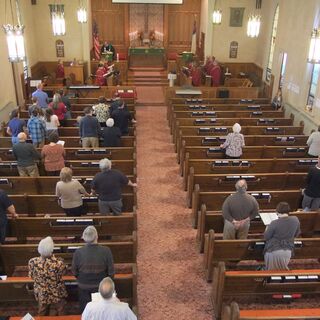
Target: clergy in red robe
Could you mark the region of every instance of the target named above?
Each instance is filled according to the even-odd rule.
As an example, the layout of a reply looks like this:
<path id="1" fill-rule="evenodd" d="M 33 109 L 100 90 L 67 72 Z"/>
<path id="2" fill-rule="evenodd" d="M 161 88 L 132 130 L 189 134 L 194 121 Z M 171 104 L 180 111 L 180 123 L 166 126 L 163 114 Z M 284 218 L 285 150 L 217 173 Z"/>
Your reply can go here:
<path id="1" fill-rule="evenodd" d="M 56 78 L 63 78 L 65 77 L 64 68 L 63 62 L 60 60 L 59 59 L 58 64 L 56 70 Z"/>
<path id="2" fill-rule="evenodd" d="M 221 82 L 221 68 L 217 62 L 216 61 L 213 65 L 213 66 L 210 71 L 210 75 L 212 79 L 212 86 L 215 87 L 219 86 Z"/>
<path id="3" fill-rule="evenodd" d="M 101 86 L 105 86 L 106 84 L 106 80 L 104 76 L 107 72 L 107 71 L 104 66 L 103 63 L 99 63 L 98 68 L 95 74 L 95 85 Z"/>
<path id="4" fill-rule="evenodd" d="M 195 86 L 200 86 L 201 84 L 201 71 L 200 67 L 194 66 L 193 66 L 191 70 L 192 85 Z"/>

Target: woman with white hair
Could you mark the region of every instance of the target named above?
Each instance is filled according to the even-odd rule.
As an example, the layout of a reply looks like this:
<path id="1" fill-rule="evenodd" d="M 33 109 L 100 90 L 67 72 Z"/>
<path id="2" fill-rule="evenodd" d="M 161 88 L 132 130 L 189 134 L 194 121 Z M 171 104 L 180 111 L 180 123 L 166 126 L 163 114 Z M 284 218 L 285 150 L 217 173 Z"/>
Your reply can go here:
<path id="1" fill-rule="evenodd" d="M 55 93 L 52 101 L 49 105 L 49 108 L 51 108 L 53 112 L 53 114 L 57 116 L 61 126 L 63 126 L 65 125 L 64 120 L 67 109 L 65 105 L 62 101 L 61 95 L 59 93 Z"/>
<path id="2" fill-rule="evenodd" d="M 112 118 L 108 118 L 106 122 L 106 127 L 104 127 L 102 132 L 103 142 L 103 146 L 106 147 L 120 147 L 121 145 L 121 132 L 119 128 L 114 126 L 114 119 Z"/>
<path id="3" fill-rule="evenodd" d="M 60 204 L 67 216 L 79 216 L 85 213 L 85 211 L 83 207 L 83 203 L 82 196 L 90 196 L 85 189 L 78 180 L 72 179 L 72 170 L 67 167 L 63 167 L 60 172 L 60 181 L 56 185 L 56 195 L 60 200 Z"/>
<path id="4" fill-rule="evenodd" d="M 67 267 L 62 258 L 53 256 L 54 243 L 51 237 L 46 237 L 39 242 L 38 249 L 40 256 L 30 259 L 28 265 L 29 275 L 34 281 L 34 290 L 35 298 L 38 302 L 38 314 L 41 316 L 46 316 L 53 313 L 51 309 L 55 309 L 55 315 L 63 315 L 65 300 L 67 293 L 65 285 L 62 276 L 67 272 Z"/>
<path id="5" fill-rule="evenodd" d="M 225 149 L 225 152 L 226 158 L 232 158 L 236 159 L 241 157 L 242 153 L 242 149 L 245 145 L 244 136 L 239 132 L 241 132 L 241 128 L 240 124 L 236 123 L 233 126 L 233 132 L 228 134 L 224 143 L 220 145 L 220 148 Z"/>

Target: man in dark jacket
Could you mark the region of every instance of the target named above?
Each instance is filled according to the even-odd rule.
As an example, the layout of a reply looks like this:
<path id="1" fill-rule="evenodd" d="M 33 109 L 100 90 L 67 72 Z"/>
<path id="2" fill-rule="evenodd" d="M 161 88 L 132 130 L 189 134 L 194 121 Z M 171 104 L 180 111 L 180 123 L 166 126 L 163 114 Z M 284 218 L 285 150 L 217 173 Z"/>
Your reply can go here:
<path id="1" fill-rule="evenodd" d="M 106 126 L 107 127 L 103 128 L 102 134 L 103 138 L 103 146 L 106 147 L 120 147 L 121 145 L 121 132 L 119 128 L 114 126 L 114 120 L 111 118 L 109 118 L 106 122 Z"/>
<path id="2" fill-rule="evenodd" d="M 136 123 L 136 122 L 132 117 L 131 113 L 130 112 L 127 108 L 122 100 L 118 100 L 118 108 L 112 111 L 110 116 L 114 119 L 114 125 L 120 129 L 122 135 L 128 135 L 129 131 L 128 126 L 129 126 L 129 122 Z"/>
<path id="3" fill-rule="evenodd" d="M 114 278 L 114 270 L 113 257 L 111 251 L 108 247 L 99 245 L 98 242 L 98 234 L 96 228 L 93 226 L 88 226 L 84 231 L 82 237 L 86 245 L 78 249 L 74 252 L 72 264 L 72 271 L 77 279 L 79 292 L 79 296 L 80 312 L 82 313 L 87 303 L 91 301 L 91 294 L 98 291 L 100 281 L 106 277 Z"/>

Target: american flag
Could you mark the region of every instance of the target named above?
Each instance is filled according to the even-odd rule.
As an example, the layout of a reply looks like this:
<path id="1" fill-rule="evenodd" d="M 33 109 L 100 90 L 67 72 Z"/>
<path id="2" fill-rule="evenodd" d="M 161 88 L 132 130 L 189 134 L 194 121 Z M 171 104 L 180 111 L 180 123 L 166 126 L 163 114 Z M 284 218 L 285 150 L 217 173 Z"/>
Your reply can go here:
<path id="1" fill-rule="evenodd" d="M 96 60 L 100 60 L 100 47 L 98 33 L 98 27 L 96 21 L 94 21 L 93 24 L 93 50 L 94 56 Z"/>

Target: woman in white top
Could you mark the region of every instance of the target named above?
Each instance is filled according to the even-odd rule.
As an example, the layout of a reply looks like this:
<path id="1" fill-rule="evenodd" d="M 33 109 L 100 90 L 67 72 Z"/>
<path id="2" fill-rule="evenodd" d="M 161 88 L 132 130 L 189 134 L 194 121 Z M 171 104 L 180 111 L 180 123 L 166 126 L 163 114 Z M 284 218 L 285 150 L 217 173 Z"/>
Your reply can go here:
<path id="1" fill-rule="evenodd" d="M 47 138 L 52 134 L 54 133 L 58 135 L 58 127 L 61 125 L 57 116 L 53 114 L 53 110 L 51 108 L 47 108 L 45 111 L 45 118 Z"/>
<path id="2" fill-rule="evenodd" d="M 61 169 L 60 176 L 60 181 L 56 185 L 56 195 L 60 200 L 60 204 L 67 216 L 79 216 L 85 213 L 85 209 L 84 211 L 82 196 L 90 196 L 85 189 L 78 180 L 72 179 L 72 171 L 69 167 L 65 167 Z"/>
<path id="3" fill-rule="evenodd" d="M 320 125 L 318 128 L 318 131 L 314 131 L 309 137 L 307 141 L 307 145 L 309 146 L 308 155 L 312 157 L 318 157 L 320 154 Z"/>
<path id="4" fill-rule="evenodd" d="M 241 128 L 240 124 L 236 123 L 233 126 L 233 132 L 228 134 L 224 143 L 220 145 L 220 148 L 225 149 L 225 152 L 226 158 L 235 158 L 235 159 L 239 158 L 242 154 L 242 147 L 245 146 L 244 138 L 243 134 L 240 133 L 241 129 Z"/>

